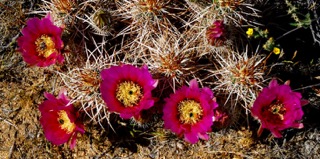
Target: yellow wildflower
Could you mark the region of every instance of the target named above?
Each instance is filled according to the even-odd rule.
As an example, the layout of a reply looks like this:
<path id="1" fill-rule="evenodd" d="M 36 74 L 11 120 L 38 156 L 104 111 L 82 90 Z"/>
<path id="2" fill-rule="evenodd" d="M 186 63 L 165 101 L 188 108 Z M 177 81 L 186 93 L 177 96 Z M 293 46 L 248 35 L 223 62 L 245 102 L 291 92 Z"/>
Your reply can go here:
<path id="1" fill-rule="evenodd" d="M 277 55 L 281 53 L 281 52 L 280 48 L 276 47 L 273 48 L 273 53 Z"/>
<path id="2" fill-rule="evenodd" d="M 249 36 L 247 37 L 251 37 L 252 36 L 254 31 L 253 28 L 248 28 L 248 31 L 247 29 L 246 34 Z"/>

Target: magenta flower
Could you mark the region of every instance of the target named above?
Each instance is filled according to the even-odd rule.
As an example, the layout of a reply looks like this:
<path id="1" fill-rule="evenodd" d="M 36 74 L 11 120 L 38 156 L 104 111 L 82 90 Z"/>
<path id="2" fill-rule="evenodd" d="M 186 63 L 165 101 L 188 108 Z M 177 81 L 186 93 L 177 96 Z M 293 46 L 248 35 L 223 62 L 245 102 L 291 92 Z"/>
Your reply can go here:
<path id="1" fill-rule="evenodd" d="M 25 62 L 33 66 L 36 65 L 40 67 L 44 67 L 49 66 L 57 62 L 62 63 L 64 59 L 60 51 L 63 47 L 63 43 L 60 37 L 61 37 L 63 29 L 54 25 L 52 18 L 49 13 L 45 18 L 40 19 L 36 18 L 32 18 L 27 21 L 27 25 L 22 31 L 23 36 L 19 37 L 17 41 L 18 41 L 19 50 L 21 53 Z"/>
<path id="2" fill-rule="evenodd" d="M 224 25 L 222 20 L 218 20 L 214 22 L 211 26 L 207 28 L 206 35 L 209 42 L 212 46 L 221 46 L 223 41 L 224 41 L 224 36 L 223 38 L 224 30 Z"/>
<path id="3" fill-rule="evenodd" d="M 278 138 L 282 137 L 280 131 L 291 127 L 296 128 L 303 128 L 303 124 L 297 121 L 301 120 L 303 115 L 302 106 L 308 103 L 307 101 L 301 99 L 301 93 L 293 92 L 290 87 L 288 81 L 283 85 L 279 85 L 276 79 L 273 79 L 267 88 L 264 88 L 255 101 L 251 110 L 252 115 L 259 120 L 261 124 L 258 133 L 259 137 L 264 129 L 269 129 L 274 136 Z"/>
<path id="4" fill-rule="evenodd" d="M 47 99 L 43 103 L 39 105 L 39 109 L 41 114 L 40 122 L 44 130 L 45 137 L 51 142 L 55 145 L 60 145 L 69 141 L 70 139 L 70 148 L 73 149 L 76 143 L 77 133 L 83 134 L 85 132 L 83 123 L 78 120 L 79 115 L 73 105 L 68 102 L 70 101 L 66 95 L 66 90 L 61 90 L 57 98 L 52 95 L 53 94 L 47 93 L 44 94 Z"/>
<path id="5" fill-rule="evenodd" d="M 213 92 L 207 87 L 200 89 L 197 82 L 195 79 L 190 81 L 190 87 L 184 86 L 178 90 L 168 98 L 165 99 L 166 104 L 164 105 L 163 112 L 164 127 L 170 130 L 180 136 L 184 135 L 186 141 L 193 144 L 197 142 L 200 138 L 206 140 L 210 139 L 207 132 L 211 130 L 211 126 L 213 125 L 214 117 L 214 111 L 219 105 L 215 102 Z"/>
<path id="6" fill-rule="evenodd" d="M 214 121 L 215 127 L 221 127 L 225 126 L 227 122 L 229 117 L 226 112 L 225 112 L 220 109 L 218 109 L 222 107 L 220 107 L 216 109 L 214 111 Z"/>
<path id="7" fill-rule="evenodd" d="M 115 112 L 120 114 L 121 118 L 125 119 L 129 119 L 133 117 L 138 120 L 140 119 L 140 112 L 143 110 L 148 109 L 154 105 L 155 100 L 152 96 L 151 92 L 157 85 L 157 80 L 154 80 L 148 70 L 147 65 L 140 68 L 135 67 L 131 65 L 121 65 L 119 66 L 113 66 L 107 69 L 102 70 L 101 73 L 102 81 L 100 87 L 102 98 L 105 102 L 110 112 Z"/>

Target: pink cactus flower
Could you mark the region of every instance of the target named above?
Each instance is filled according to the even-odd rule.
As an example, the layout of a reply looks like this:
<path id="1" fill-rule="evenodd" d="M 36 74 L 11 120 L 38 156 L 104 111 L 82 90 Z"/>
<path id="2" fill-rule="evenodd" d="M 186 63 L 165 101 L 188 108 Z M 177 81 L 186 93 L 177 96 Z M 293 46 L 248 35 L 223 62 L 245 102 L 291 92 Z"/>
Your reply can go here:
<path id="1" fill-rule="evenodd" d="M 78 113 L 72 104 L 69 103 L 70 101 L 66 95 L 66 90 L 61 90 L 57 98 L 51 94 L 46 92 L 44 95 L 48 99 L 38 106 L 41 114 L 40 122 L 44 130 L 45 137 L 54 145 L 60 145 L 69 141 L 70 139 L 70 149 L 74 148 L 76 144 L 77 133 L 83 134 L 85 132 L 83 123 L 78 119 L 79 114 Z"/>
<path id="2" fill-rule="evenodd" d="M 21 53 L 23 57 L 24 61 L 32 66 L 36 65 L 40 67 L 44 67 L 49 66 L 57 62 L 62 63 L 64 59 L 60 51 L 63 47 L 63 43 L 60 37 L 61 37 L 63 29 L 54 25 L 52 18 L 49 13 L 46 17 L 41 19 L 37 18 L 32 18 L 27 21 L 27 25 L 22 31 L 23 36 L 19 37 L 17 41 L 18 43 L 19 49 L 18 49 Z"/>
<path id="3" fill-rule="evenodd" d="M 307 101 L 301 99 L 302 97 L 300 93 L 292 91 L 289 85 L 289 82 L 287 82 L 283 85 L 279 85 L 276 79 L 273 79 L 267 88 L 264 88 L 255 101 L 251 110 L 252 115 L 259 120 L 261 124 L 258 133 L 259 137 L 264 129 L 269 129 L 273 135 L 277 138 L 282 138 L 280 131 L 289 128 L 299 128 L 297 129 L 303 128 L 303 124 L 298 122 L 303 116 L 302 106 L 308 103 Z"/>
<path id="4" fill-rule="evenodd" d="M 184 134 L 184 139 L 188 142 L 193 144 L 197 142 L 200 138 L 206 140 L 210 139 L 207 132 L 211 131 L 211 126 L 213 125 L 214 117 L 214 111 L 218 106 L 215 100 L 213 93 L 210 89 L 206 87 L 202 89 L 198 87 L 197 81 L 195 79 L 190 81 L 190 87 L 184 86 L 178 90 L 168 98 L 165 99 L 166 104 L 164 105 L 163 112 L 164 127 L 171 130 L 173 132 L 182 137 Z"/>
<path id="5" fill-rule="evenodd" d="M 229 118 L 228 114 L 220 109 L 218 109 L 222 107 L 220 107 L 214 110 L 214 123 L 215 127 L 221 127 L 226 126 L 226 122 L 227 123 Z"/>
<path id="6" fill-rule="evenodd" d="M 158 81 L 153 79 L 151 74 L 150 74 L 146 65 L 140 68 L 130 65 L 121 65 L 119 66 L 113 66 L 107 69 L 102 70 L 101 73 L 102 81 L 100 87 L 102 98 L 105 102 L 110 112 L 114 112 L 119 113 L 121 118 L 125 119 L 129 119 L 133 117 L 137 120 L 139 120 L 141 116 L 140 111 L 148 109 L 154 105 L 155 100 L 152 96 L 151 92 L 157 85 Z"/>
<path id="7" fill-rule="evenodd" d="M 224 25 L 222 20 L 218 20 L 214 22 L 211 26 L 207 28 L 206 35 L 209 42 L 212 46 L 221 46 L 224 40 L 223 33 L 224 35 Z"/>

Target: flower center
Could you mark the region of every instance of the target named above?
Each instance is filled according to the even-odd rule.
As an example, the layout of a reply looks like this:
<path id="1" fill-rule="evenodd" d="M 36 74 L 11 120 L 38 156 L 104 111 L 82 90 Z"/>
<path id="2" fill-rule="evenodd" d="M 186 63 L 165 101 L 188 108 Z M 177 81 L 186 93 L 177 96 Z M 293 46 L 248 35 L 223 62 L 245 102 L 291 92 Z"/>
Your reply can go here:
<path id="1" fill-rule="evenodd" d="M 42 56 L 46 58 L 50 56 L 53 53 L 57 51 L 55 48 L 55 44 L 51 37 L 50 37 L 47 35 L 41 35 L 35 42 L 36 46 L 36 50 L 39 54 L 39 56 Z"/>
<path id="2" fill-rule="evenodd" d="M 274 124 L 279 123 L 279 122 L 284 120 L 284 115 L 286 112 L 286 107 L 285 109 L 284 104 L 277 100 L 275 100 L 268 106 L 262 109 L 262 113 L 264 117 L 265 116 L 267 121 Z"/>
<path id="3" fill-rule="evenodd" d="M 142 89 L 140 86 L 132 81 L 125 81 L 118 84 L 116 92 L 116 97 L 118 101 L 122 103 L 125 107 L 132 107 L 135 105 L 137 105 L 142 97 L 143 94 Z"/>
<path id="4" fill-rule="evenodd" d="M 283 115 L 285 114 L 286 110 L 282 102 L 281 104 L 279 101 L 276 102 L 271 104 L 268 110 L 270 112 L 274 115 L 277 115 L 280 120 L 283 120 L 284 119 Z"/>
<path id="5" fill-rule="evenodd" d="M 68 135 L 69 134 L 72 133 L 74 130 L 76 126 L 75 124 L 71 122 L 66 111 L 62 110 L 58 112 L 58 121 L 60 125 L 60 128 L 66 131 Z"/>
<path id="6" fill-rule="evenodd" d="M 202 117 L 203 113 L 203 111 L 199 102 L 197 102 L 194 100 L 187 100 L 189 99 L 181 101 L 178 105 L 179 117 L 179 119 L 180 121 L 185 124 L 194 124 L 198 122 Z"/>

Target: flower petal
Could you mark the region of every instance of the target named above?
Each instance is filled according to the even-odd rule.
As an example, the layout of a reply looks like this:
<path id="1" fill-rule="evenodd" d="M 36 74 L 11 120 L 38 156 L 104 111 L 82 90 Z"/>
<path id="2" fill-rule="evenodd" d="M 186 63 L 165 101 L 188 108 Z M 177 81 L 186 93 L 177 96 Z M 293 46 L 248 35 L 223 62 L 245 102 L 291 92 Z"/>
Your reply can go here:
<path id="1" fill-rule="evenodd" d="M 196 144 L 194 143 L 198 142 L 199 138 L 198 140 L 198 135 L 196 133 L 192 132 L 187 132 L 189 133 L 185 133 L 184 136 L 186 141 L 192 144 Z"/>

